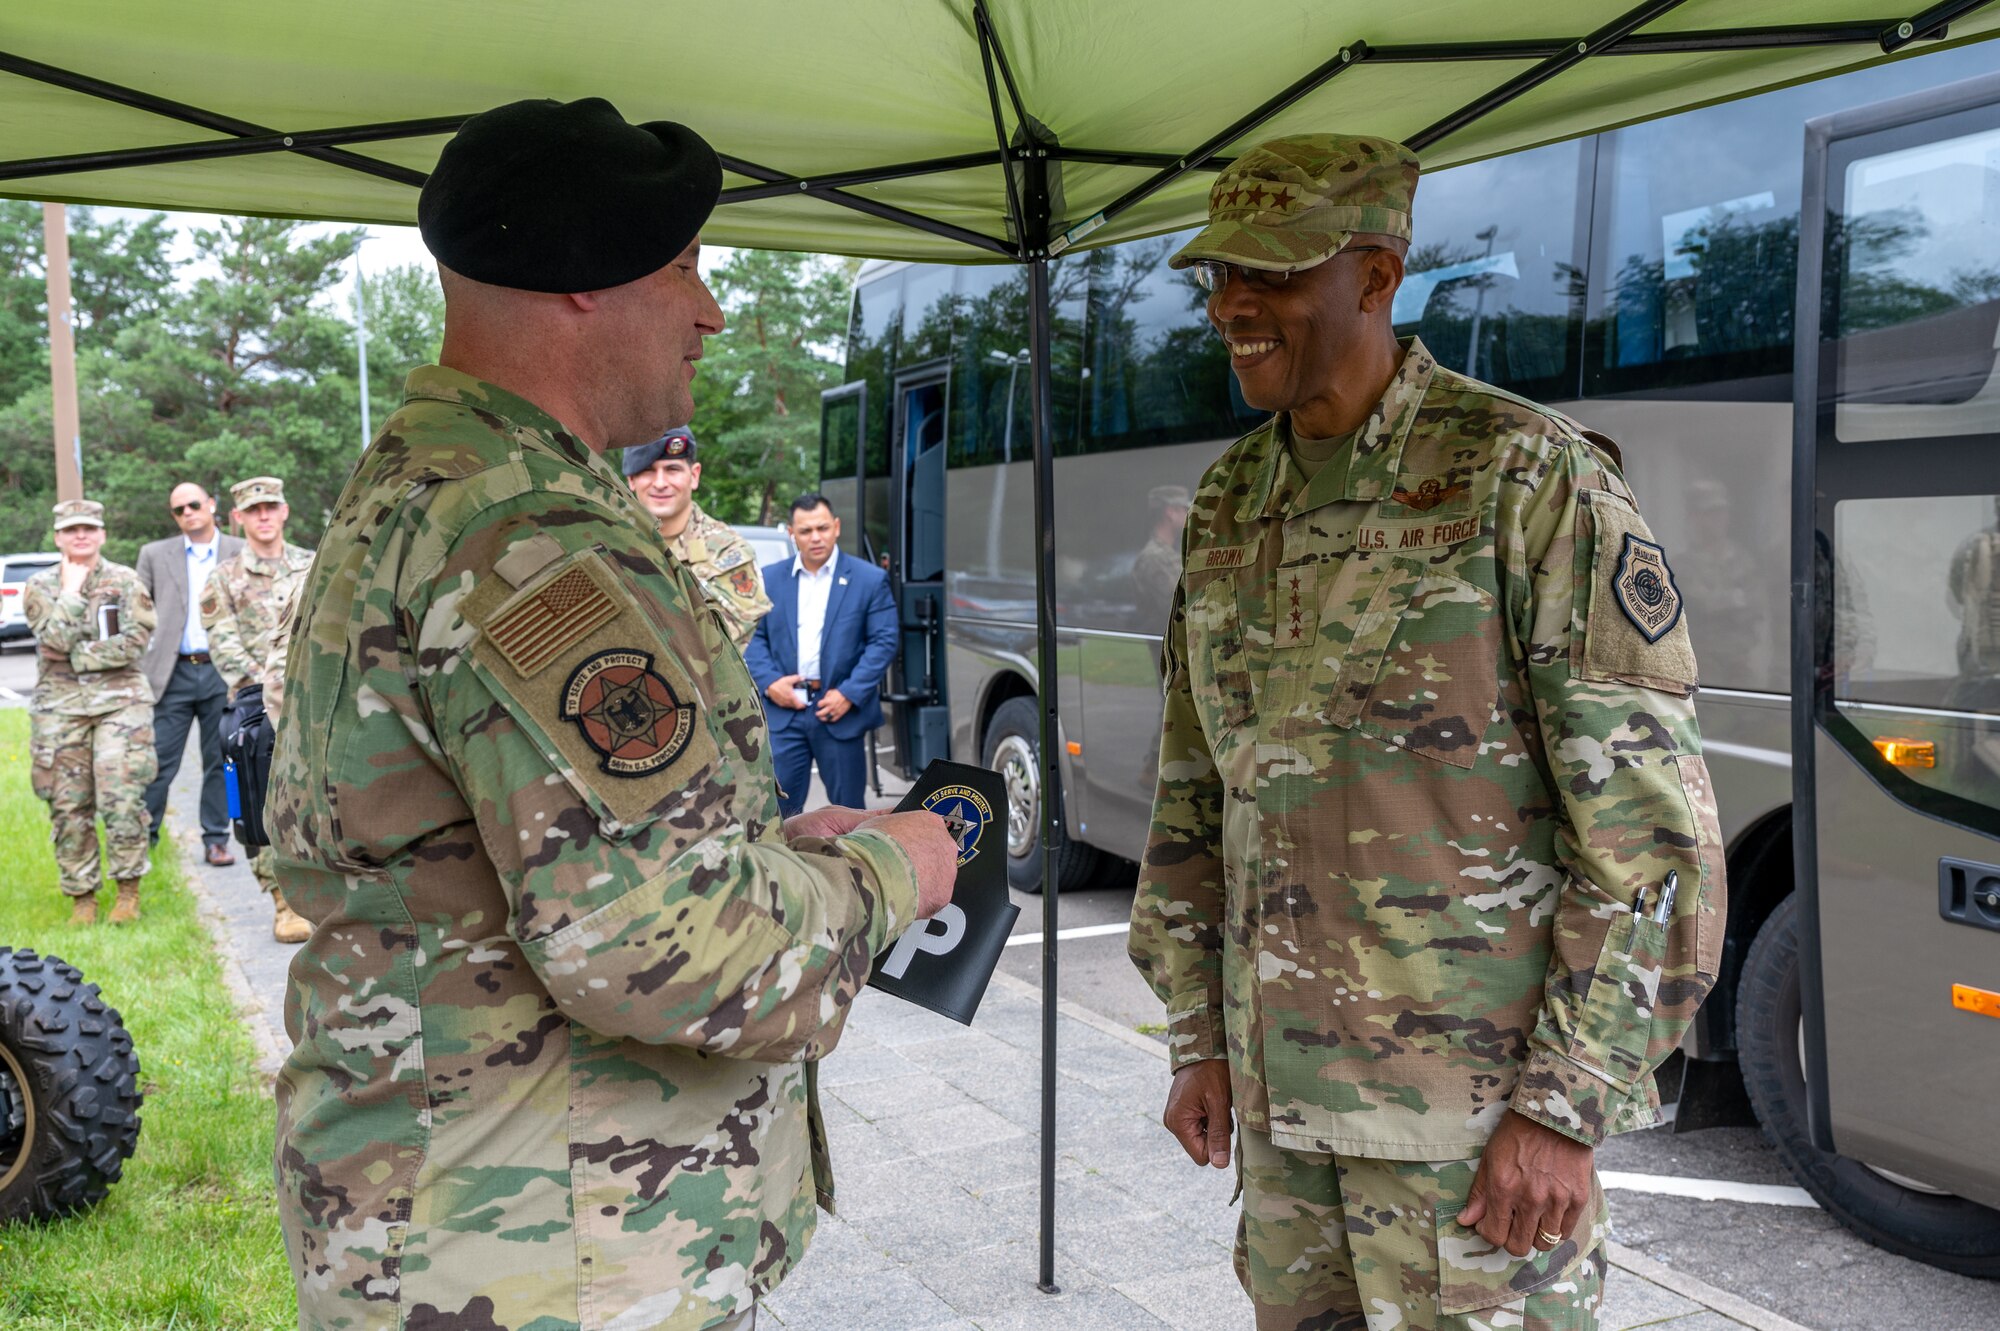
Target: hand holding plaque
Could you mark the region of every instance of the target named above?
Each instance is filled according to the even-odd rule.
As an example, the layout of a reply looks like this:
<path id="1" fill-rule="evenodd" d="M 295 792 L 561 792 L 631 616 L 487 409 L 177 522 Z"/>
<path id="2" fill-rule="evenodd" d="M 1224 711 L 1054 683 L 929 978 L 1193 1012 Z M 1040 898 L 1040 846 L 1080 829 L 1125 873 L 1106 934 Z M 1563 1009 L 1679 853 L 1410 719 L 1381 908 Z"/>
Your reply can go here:
<path id="1" fill-rule="evenodd" d="M 915 923 L 875 961 L 869 984 L 969 1026 L 1019 911 L 1008 895 L 1006 875 L 1006 806 L 1003 780 L 995 771 L 941 760 L 932 764 L 898 807 L 898 812 L 922 809 L 941 816 L 957 847 L 958 877 L 951 898 L 932 918 Z"/>

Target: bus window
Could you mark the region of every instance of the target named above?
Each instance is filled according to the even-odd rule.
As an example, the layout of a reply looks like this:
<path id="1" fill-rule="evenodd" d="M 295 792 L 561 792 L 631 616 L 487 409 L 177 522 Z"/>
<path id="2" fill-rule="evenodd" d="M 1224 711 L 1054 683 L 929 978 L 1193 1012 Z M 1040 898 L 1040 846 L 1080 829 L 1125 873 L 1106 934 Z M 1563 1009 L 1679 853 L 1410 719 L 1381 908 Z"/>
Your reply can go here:
<path id="1" fill-rule="evenodd" d="M 1412 244 L 1391 313 L 1399 336 L 1417 334 L 1440 363 L 1471 376 L 1534 396 L 1561 399 L 1576 394 L 1575 347 L 1582 313 L 1580 175 L 1593 149 L 1589 143 L 1570 142 L 1423 176 L 1416 198 Z"/>
<path id="2" fill-rule="evenodd" d="M 1865 158 L 1848 165 L 1833 261 L 1838 267 L 1835 285 L 1833 378 L 1836 438 L 1856 442 L 2000 433 L 2000 224 L 2000 132 L 1988 129 Z"/>
<path id="3" fill-rule="evenodd" d="M 983 466 L 1032 456 L 1032 429 L 1029 392 L 1032 381 L 1028 370 L 1025 271 L 1013 265 L 962 268 L 955 300 L 957 324 L 952 375 L 953 403 L 950 424 L 949 467 Z"/>
<path id="4" fill-rule="evenodd" d="M 1088 286 L 1079 391 L 1083 429 L 1071 452 L 1104 452 L 1170 443 L 1234 439 L 1262 418 L 1241 400 L 1224 346 L 1206 321 L 1205 296 L 1186 273 L 1170 269 L 1168 259 L 1193 233 L 1182 233 L 1098 250 L 1087 256 Z"/>
<path id="5" fill-rule="evenodd" d="M 1809 118 L 1988 71 L 1993 55 L 1974 46 L 1881 66 L 1633 126 L 1601 136 L 1591 246 L 1590 308 L 1586 331 L 1584 392 L 1588 395 L 1669 394 L 1692 387 L 1732 382 L 1724 396 L 1736 400 L 1789 401 L 1800 191 L 1800 126 Z"/>
<path id="6" fill-rule="evenodd" d="M 889 376 L 898 359 L 897 343 L 901 322 L 903 275 L 900 271 L 857 284 L 850 321 L 846 379 L 850 382 L 863 380 L 871 385 L 869 392 L 879 402 L 889 402 Z M 892 414 L 884 409 L 866 414 L 865 473 L 870 479 L 888 476 L 888 443 Z M 885 504 L 878 510 L 870 505 L 869 534 L 876 550 L 887 550 L 888 512 Z"/>

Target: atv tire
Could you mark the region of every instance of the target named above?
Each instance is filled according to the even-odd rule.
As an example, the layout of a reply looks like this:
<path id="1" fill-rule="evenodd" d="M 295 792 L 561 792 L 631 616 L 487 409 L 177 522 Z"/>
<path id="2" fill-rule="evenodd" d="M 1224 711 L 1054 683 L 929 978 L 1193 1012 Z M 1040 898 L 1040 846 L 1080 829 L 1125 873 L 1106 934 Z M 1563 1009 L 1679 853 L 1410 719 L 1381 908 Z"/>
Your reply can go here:
<path id="1" fill-rule="evenodd" d="M 54 1219 L 89 1208 L 105 1196 L 135 1148 L 141 1125 L 138 1059 L 118 1013 L 106 1004 L 97 986 L 57 957 L 0 947 L 0 1223 Z"/>

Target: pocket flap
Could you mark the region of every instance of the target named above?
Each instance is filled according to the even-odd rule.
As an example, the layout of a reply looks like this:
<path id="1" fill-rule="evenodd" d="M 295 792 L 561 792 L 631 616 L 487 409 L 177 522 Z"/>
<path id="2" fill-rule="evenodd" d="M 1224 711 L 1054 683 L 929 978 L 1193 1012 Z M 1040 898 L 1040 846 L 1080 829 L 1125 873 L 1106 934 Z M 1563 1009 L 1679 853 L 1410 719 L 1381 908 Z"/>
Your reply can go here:
<path id="1" fill-rule="evenodd" d="M 1607 1214 L 1601 1186 L 1593 1175 L 1591 1202 L 1583 1209 L 1575 1229 L 1552 1250 L 1534 1252 L 1521 1259 L 1456 1221 L 1464 1202 L 1440 1203 L 1435 1212 L 1438 1270 L 1439 1313 L 1444 1316 L 1465 1314 L 1515 1303 L 1555 1285 L 1601 1244 Z"/>

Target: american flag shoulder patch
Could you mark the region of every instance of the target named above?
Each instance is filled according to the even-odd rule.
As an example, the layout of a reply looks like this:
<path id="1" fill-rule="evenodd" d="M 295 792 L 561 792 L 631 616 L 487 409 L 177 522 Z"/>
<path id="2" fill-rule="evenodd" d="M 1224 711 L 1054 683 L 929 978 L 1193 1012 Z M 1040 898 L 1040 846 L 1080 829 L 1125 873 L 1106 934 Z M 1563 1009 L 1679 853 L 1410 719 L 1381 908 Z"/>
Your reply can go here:
<path id="1" fill-rule="evenodd" d="M 532 677 L 553 663 L 563 652 L 618 613 L 618 605 L 582 565 L 574 565 L 502 611 L 483 628 L 487 641 L 522 678 Z"/>

